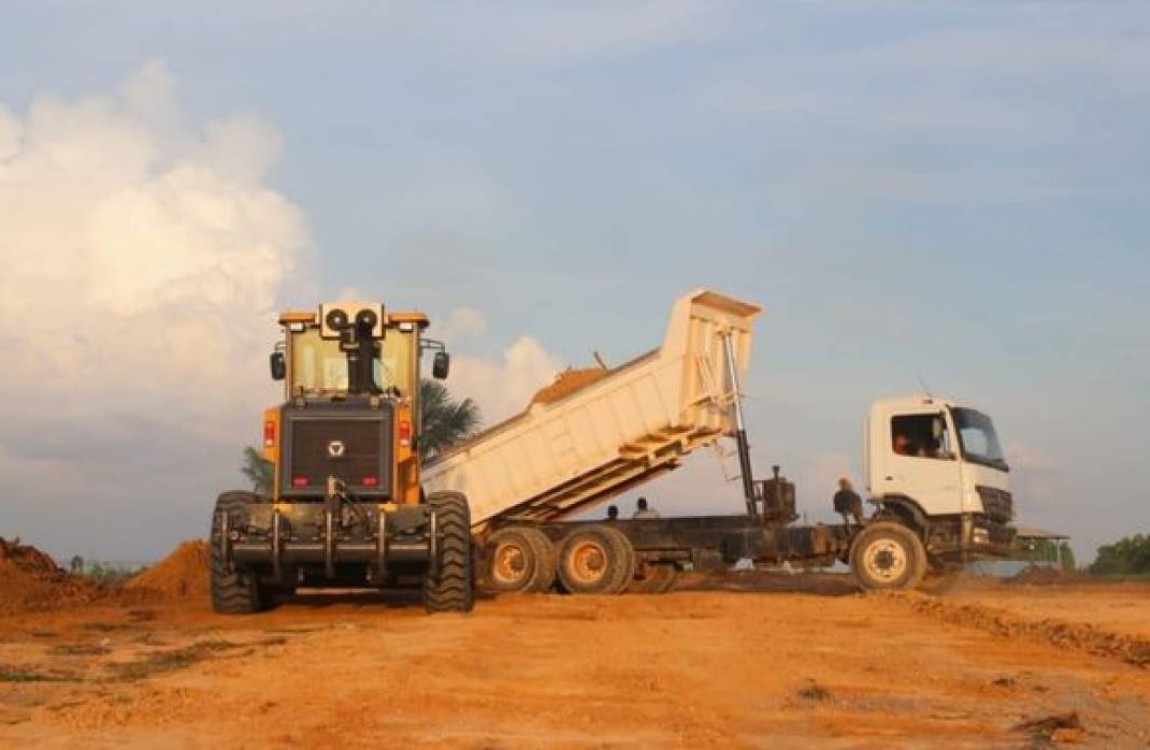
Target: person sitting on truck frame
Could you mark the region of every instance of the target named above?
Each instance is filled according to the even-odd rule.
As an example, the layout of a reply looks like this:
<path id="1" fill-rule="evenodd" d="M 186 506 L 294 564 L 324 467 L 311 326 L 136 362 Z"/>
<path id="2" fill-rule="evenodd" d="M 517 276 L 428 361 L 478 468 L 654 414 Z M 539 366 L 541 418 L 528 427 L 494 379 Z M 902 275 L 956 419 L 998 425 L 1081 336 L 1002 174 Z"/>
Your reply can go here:
<path id="1" fill-rule="evenodd" d="M 649 508 L 648 503 L 645 497 L 639 497 L 636 506 L 636 510 L 633 515 L 633 519 L 656 519 L 660 518 L 660 514 L 656 510 Z"/>
<path id="2" fill-rule="evenodd" d="M 607 512 L 607 520 L 612 521 L 618 520 L 619 511 L 617 506 L 612 504 L 608 507 Z"/>
<path id="3" fill-rule="evenodd" d="M 839 490 L 833 495 L 833 505 L 835 512 L 841 514 L 848 529 L 851 525 L 851 518 L 859 526 L 863 525 L 862 510 L 862 501 L 859 495 L 854 491 L 848 478 L 843 477 L 838 480 Z"/>

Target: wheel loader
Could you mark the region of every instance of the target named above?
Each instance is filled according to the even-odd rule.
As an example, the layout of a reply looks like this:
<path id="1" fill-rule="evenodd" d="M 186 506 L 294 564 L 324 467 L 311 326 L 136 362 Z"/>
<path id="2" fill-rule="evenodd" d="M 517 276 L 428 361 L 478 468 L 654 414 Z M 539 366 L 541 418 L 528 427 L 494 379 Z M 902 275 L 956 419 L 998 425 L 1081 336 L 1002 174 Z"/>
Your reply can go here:
<path id="1" fill-rule="evenodd" d="M 423 354 L 433 353 L 432 376 L 447 378 L 450 360 L 443 344 L 423 337 L 429 319 L 421 312 L 394 312 L 377 303 L 342 302 L 320 305 L 318 311 L 288 311 L 279 317 L 284 337 L 270 357 L 271 377 L 284 382 L 283 402 L 263 413 L 263 455 L 274 466 L 274 481 L 268 493 L 232 491 L 219 495 L 211 521 L 211 600 L 216 613 L 253 613 L 271 605 L 277 595 L 290 594 L 303 587 L 351 588 L 420 587 L 427 612 L 468 612 L 473 602 L 470 506 L 464 494 L 450 491 L 423 493 L 420 481 L 420 385 Z"/>

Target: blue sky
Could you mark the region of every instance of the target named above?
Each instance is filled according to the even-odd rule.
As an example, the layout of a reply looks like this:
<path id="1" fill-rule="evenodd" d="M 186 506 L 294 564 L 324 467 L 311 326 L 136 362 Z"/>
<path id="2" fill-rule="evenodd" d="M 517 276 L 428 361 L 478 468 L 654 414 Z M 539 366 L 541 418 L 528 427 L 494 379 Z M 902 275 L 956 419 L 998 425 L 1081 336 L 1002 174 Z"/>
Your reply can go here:
<path id="1" fill-rule="evenodd" d="M 203 531 L 215 492 L 240 483 L 237 446 L 256 441 L 260 409 L 276 395 L 259 368 L 275 334 L 270 311 L 354 292 L 429 311 L 465 367 L 456 384 L 497 419 L 553 367 L 587 364 L 593 348 L 617 363 L 657 344 L 673 297 L 700 285 L 763 304 L 747 394 L 759 471 L 778 461 L 799 483 L 800 503 L 825 518 L 835 475 L 860 476 L 860 424 L 870 400 L 920 388 L 968 400 L 994 415 L 1011 456 L 1023 522 L 1070 533 L 1085 561 L 1102 542 L 1150 528 L 1140 467 L 1142 426 L 1150 419 L 1147 219 L 1150 163 L 1150 8 L 1134 2 L 476 3 L 299 2 L 225 4 L 7 3 L 0 57 L 0 220 L 9 230 L 0 247 L 10 277 L 1 309 L 13 321 L 0 328 L 0 354 L 24 363 L 0 404 L 0 535 L 20 535 L 57 553 L 150 558 Z M 706 459 L 647 492 L 672 509 L 738 508 L 735 488 L 721 486 Z M 128 342 L 161 313 L 171 346 L 192 350 L 181 359 Z M 62 311 L 40 316 L 45 287 L 56 290 Z M 115 228 L 143 213 L 153 219 L 128 238 Z M 225 330 L 240 330 L 233 346 L 209 343 Z M 149 383 L 123 388 L 143 372 Z"/>

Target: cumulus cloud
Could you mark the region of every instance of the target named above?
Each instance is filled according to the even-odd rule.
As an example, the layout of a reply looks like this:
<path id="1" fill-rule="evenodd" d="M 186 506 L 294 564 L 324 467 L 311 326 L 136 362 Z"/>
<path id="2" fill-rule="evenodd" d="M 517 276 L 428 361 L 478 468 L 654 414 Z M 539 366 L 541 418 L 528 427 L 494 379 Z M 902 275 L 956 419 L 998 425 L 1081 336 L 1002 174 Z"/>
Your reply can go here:
<path id="1" fill-rule="evenodd" d="M 499 422 L 523 410 L 528 404 L 532 395 L 540 388 L 549 384 L 557 373 L 564 369 L 563 360 L 550 353 L 533 337 L 523 335 L 504 350 L 500 359 L 494 360 L 478 357 L 460 355 L 453 357 L 450 390 L 457 398 L 470 397 L 481 407 L 484 424 L 488 426 Z"/>
<path id="2" fill-rule="evenodd" d="M 135 72 L 114 91 L 69 99 L 43 93 L 21 113 L 0 103 L 0 355 L 6 364 L 0 407 L 6 422 L 0 437 L 1 489 L 14 502 L 22 493 L 43 503 L 75 501 L 79 485 L 58 467 L 81 460 L 82 446 L 59 444 L 60 435 L 84 435 L 87 446 L 116 445 L 136 463 L 155 457 L 151 440 L 132 428 L 133 417 L 147 417 L 151 433 L 185 436 L 166 448 L 185 452 L 188 476 L 204 473 L 193 459 L 212 445 L 242 441 L 254 432 L 260 407 L 275 394 L 266 377 L 266 354 L 274 337 L 277 297 L 310 244 L 302 211 L 264 183 L 282 145 L 274 128 L 247 113 L 207 123 L 192 122 L 181 108 L 176 80 L 162 61 L 151 61 Z M 122 474 L 140 469 L 110 455 L 107 466 L 90 456 L 86 477 L 101 476 L 108 496 L 123 494 Z M 158 485 L 177 485 L 181 477 L 156 478 Z"/>
<path id="3" fill-rule="evenodd" d="M 486 316 L 480 310 L 473 308 L 457 308 L 451 312 L 446 322 L 436 325 L 435 335 L 440 336 L 450 341 L 477 337 L 484 333 L 487 328 Z"/>
<path id="4" fill-rule="evenodd" d="M 47 95 L 36 98 L 23 116 L 5 112 L 0 118 L 0 224 L 6 228 L 0 239 L 0 348 L 9 364 L 8 382 L 21 392 L 52 396 L 64 392 L 96 404 L 96 411 L 129 407 L 143 399 L 163 400 L 174 415 L 219 404 L 246 386 L 235 381 L 256 356 L 263 356 L 278 289 L 294 268 L 308 238 L 302 215 L 287 199 L 261 185 L 280 145 L 272 128 L 247 115 L 196 127 L 184 121 L 176 100 L 175 81 L 162 62 L 151 62 L 132 75 L 116 92 L 69 101 Z"/>

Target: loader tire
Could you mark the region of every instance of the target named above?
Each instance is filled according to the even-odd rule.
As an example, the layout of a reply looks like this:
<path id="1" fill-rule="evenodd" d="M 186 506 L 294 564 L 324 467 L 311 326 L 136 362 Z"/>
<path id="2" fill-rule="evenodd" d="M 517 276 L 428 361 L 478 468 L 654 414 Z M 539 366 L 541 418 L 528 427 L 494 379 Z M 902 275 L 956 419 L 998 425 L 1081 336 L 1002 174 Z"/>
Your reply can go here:
<path id="1" fill-rule="evenodd" d="M 856 537 L 850 548 L 850 567 L 859 586 L 866 591 L 889 590 L 908 590 L 916 587 L 922 580 L 927 568 L 927 557 L 924 546 L 916 533 L 900 523 L 884 521 L 867 525 Z"/>
<path id="2" fill-rule="evenodd" d="M 271 598 L 262 590 L 256 575 L 249 572 L 229 568 L 225 555 L 226 541 L 223 536 L 222 526 L 223 516 L 231 516 L 260 500 L 259 496 L 253 493 L 238 491 L 222 493 L 217 499 L 211 525 L 211 599 L 213 611 L 223 614 L 250 614 L 266 609 Z"/>
<path id="3" fill-rule="evenodd" d="M 622 593 L 628 587 L 634 575 L 635 560 L 633 547 L 625 535 L 617 529 L 601 524 L 596 524 L 575 529 L 564 538 L 559 548 L 558 577 L 565 590 L 572 594 L 593 595 L 606 595 Z"/>
<path id="4" fill-rule="evenodd" d="M 470 512 L 467 499 L 463 494 L 454 492 L 440 492 L 427 495 L 426 502 L 436 514 L 438 530 L 438 560 L 432 560 L 423 582 L 423 598 L 425 609 L 428 613 L 450 612 L 469 612 L 473 607 L 472 555 L 471 546 Z"/>
<path id="5" fill-rule="evenodd" d="M 637 570 L 636 575 L 630 583 L 627 589 L 627 593 L 649 594 L 664 594 L 672 588 L 678 577 L 678 569 L 674 563 L 648 563 L 643 570 Z"/>
<path id="6" fill-rule="evenodd" d="M 556 572 L 556 554 L 554 545 L 542 531 L 528 526 L 511 526 L 493 533 L 486 542 L 487 554 L 486 587 L 496 593 L 508 593 L 515 592 L 530 593 L 547 591 L 554 583 Z"/>

